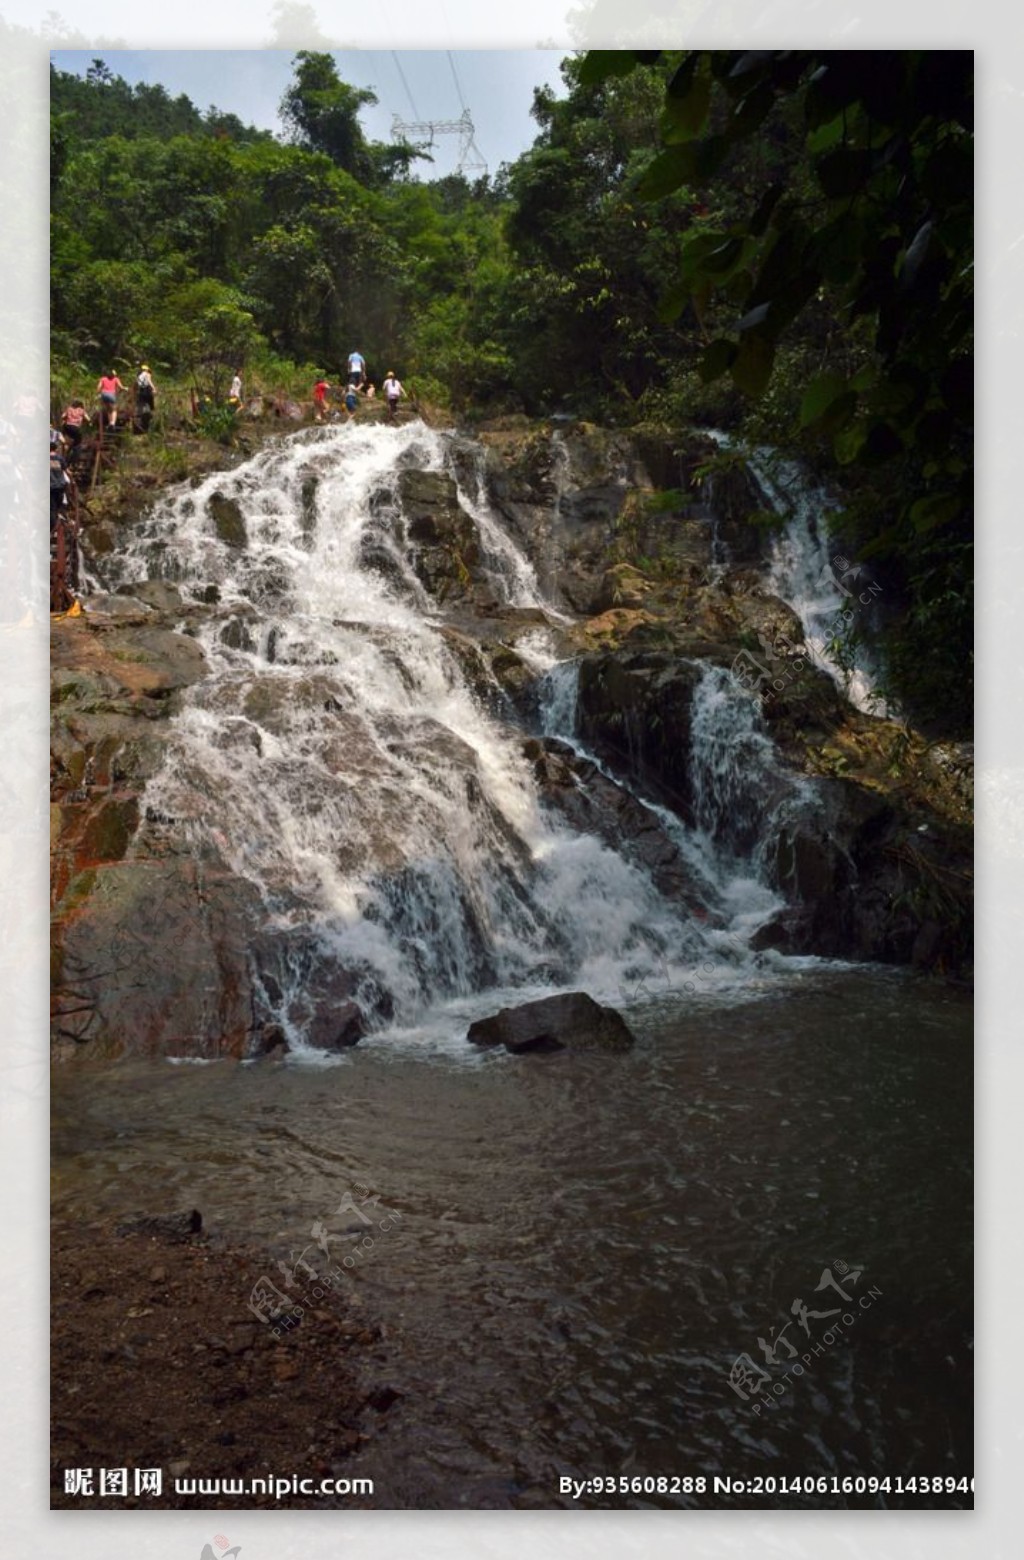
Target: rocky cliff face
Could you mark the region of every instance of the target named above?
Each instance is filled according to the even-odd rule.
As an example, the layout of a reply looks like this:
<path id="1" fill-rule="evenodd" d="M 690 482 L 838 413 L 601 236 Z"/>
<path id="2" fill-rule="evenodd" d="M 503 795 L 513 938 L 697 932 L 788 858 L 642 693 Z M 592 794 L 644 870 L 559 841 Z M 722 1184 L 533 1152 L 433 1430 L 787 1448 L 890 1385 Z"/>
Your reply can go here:
<path id="1" fill-rule="evenodd" d="M 603 767 L 537 732 L 539 672 L 522 647 L 541 610 L 502 608 L 495 598 L 478 524 L 462 504 L 452 475 L 404 468 L 367 542 L 386 573 L 403 547 L 426 595 L 447 618 L 443 639 L 486 708 L 524 735 L 543 805 L 642 864 L 665 894 L 687 906 L 694 898 L 690 867 L 634 790 L 694 822 L 693 718 L 701 664 L 738 668 L 780 641 L 788 647 L 777 686 L 760 706 L 782 770 L 812 786 L 818 803 L 807 815 L 787 816 L 760 846 L 771 882 L 786 897 L 787 909 L 759 933 L 759 945 L 963 972 L 969 959 L 970 815 L 961 754 L 930 745 L 898 724 L 857 712 L 802 654 L 800 620 L 765 584 L 757 486 L 738 468 L 718 484 L 713 506 L 694 476 L 715 449 L 706 437 L 642 430 L 633 436 L 576 424 L 568 429 L 495 427 L 457 453 L 533 562 L 543 590 L 566 614 L 555 626 L 566 655 L 579 659 L 577 735 Z M 222 645 L 253 652 L 259 631 L 244 603 L 221 604 L 216 590 L 189 594 L 155 578 L 86 600 L 86 614 L 53 622 L 52 743 L 53 1026 L 57 1054 L 254 1055 L 287 1041 L 276 1016 L 283 986 L 303 989 L 302 1029 L 308 1043 L 330 1048 L 355 1043 L 366 1023 L 388 1015 L 388 992 L 357 992 L 350 972 L 331 963 L 300 928 L 267 936 L 265 900 L 210 841 L 196 849 L 188 817 L 162 817 L 146 804 L 146 783 L 163 765 L 173 720 L 208 672 L 196 631 L 213 625 Z M 302 696 L 336 736 L 325 752 L 340 776 L 372 771 L 372 745 L 356 710 L 340 708 L 327 669 L 311 668 Z M 439 731 L 395 731 L 392 739 L 473 786 L 473 759 Z M 281 685 L 251 674 L 245 710 L 272 734 Z M 245 552 L 246 524 L 235 500 L 215 493 L 215 523 L 223 545 Z M 409 868 L 384 839 L 337 840 L 339 862 L 354 850 L 375 851 L 382 881 Z M 224 720 L 221 743 L 260 741 L 250 722 Z M 276 907 L 288 922 L 288 888 L 278 885 Z M 316 478 L 302 502 L 315 515 Z M 269 663 L 278 652 L 272 634 L 264 648 Z"/>

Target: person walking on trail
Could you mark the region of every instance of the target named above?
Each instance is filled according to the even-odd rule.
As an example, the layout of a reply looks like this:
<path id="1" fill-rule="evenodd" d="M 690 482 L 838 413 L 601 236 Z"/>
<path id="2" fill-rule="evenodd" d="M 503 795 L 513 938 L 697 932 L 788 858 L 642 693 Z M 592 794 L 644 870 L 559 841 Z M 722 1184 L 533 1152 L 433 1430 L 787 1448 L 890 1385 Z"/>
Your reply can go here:
<path id="1" fill-rule="evenodd" d="M 113 429 L 117 424 L 117 397 L 119 391 L 126 391 L 127 387 L 121 382 L 115 371 L 111 369 L 99 379 L 96 387 L 101 403 L 101 424 L 105 423 Z"/>
<path id="2" fill-rule="evenodd" d="M 155 409 L 155 385 L 148 365 L 143 363 L 136 378 L 135 389 L 136 410 L 143 426 L 147 428 Z"/>
<path id="3" fill-rule="evenodd" d="M 331 388 L 330 385 L 322 375 L 316 383 L 313 390 L 314 408 L 314 420 L 319 423 L 323 421 L 326 410 L 326 397 Z"/>
<path id="4" fill-rule="evenodd" d="M 344 405 L 350 421 L 354 418 L 358 403 L 359 392 L 357 388 L 354 384 L 350 383 L 346 389 L 344 397 Z"/>
<path id="5" fill-rule="evenodd" d="M 403 386 L 395 375 L 393 370 L 389 370 L 383 382 L 382 388 L 387 404 L 389 418 L 394 421 L 397 417 L 398 405 L 403 392 Z"/>
<path id="6" fill-rule="evenodd" d="M 82 437 L 84 424 L 91 423 L 91 419 L 88 414 L 81 399 L 71 399 L 63 414 L 61 432 L 73 453 L 78 450 Z"/>
<path id="7" fill-rule="evenodd" d="M 50 485 L 50 533 L 54 531 L 66 506 L 66 498 L 68 483 L 61 442 L 61 436 L 55 431 L 51 431 L 49 455 Z"/>
<path id="8" fill-rule="evenodd" d="M 242 400 L 242 379 L 240 374 L 237 370 L 231 382 L 228 398 L 230 402 L 240 404 Z"/>
<path id="9" fill-rule="evenodd" d="M 348 358 L 348 377 L 349 383 L 361 387 L 365 379 L 365 358 L 357 351 L 353 351 Z"/>

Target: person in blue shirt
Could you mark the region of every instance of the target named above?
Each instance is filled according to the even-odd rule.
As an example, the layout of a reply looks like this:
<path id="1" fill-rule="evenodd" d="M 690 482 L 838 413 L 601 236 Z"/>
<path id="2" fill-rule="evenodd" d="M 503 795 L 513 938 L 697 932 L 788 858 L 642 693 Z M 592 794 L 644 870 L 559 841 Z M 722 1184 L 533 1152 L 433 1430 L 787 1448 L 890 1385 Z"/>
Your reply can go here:
<path id="1" fill-rule="evenodd" d="M 357 388 L 361 386 L 365 378 L 365 360 L 360 352 L 354 351 L 348 356 L 348 376 L 350 384 L 354 384 Z"/>

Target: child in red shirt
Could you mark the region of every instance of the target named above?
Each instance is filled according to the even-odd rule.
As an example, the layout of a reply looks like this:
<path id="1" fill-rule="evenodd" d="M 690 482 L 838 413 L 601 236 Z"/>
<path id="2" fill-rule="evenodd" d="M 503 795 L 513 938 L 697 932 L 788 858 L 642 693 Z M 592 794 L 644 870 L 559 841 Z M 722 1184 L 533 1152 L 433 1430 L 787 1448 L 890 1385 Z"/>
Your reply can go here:
<path id="1" fill-rule="evenodd" d="M 331 387 L 327 381 L 321 377 L 314 386 L 313 394 L 314 400 L 314 419 L 318 422 L 323 421 L 323 415 L 326 409 L 326 397 Z"/>

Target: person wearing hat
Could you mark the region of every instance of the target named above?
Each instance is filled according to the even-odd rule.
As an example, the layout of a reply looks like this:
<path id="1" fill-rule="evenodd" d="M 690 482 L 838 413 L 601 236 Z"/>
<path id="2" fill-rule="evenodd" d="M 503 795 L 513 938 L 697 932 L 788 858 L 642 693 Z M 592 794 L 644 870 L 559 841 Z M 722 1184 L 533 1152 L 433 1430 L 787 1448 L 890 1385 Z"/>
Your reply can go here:
<path id="1" fill-rule="evenodd" d="M 155 385 L 148 365 L 143 363 L 136 378 L 135 387 L 135 395 L 136 411 L 143 426 L 147 426 L 155 409 Z"/>
<path id="2" fill-rule="evenodd" d="M 398 404 L 403 391 L 403 386 L 395 375 L 393 370 L 389 370 L 383 382 L 382 387 L 387 403 L 389 418 L 395 420 L 397 416 Z"/>

